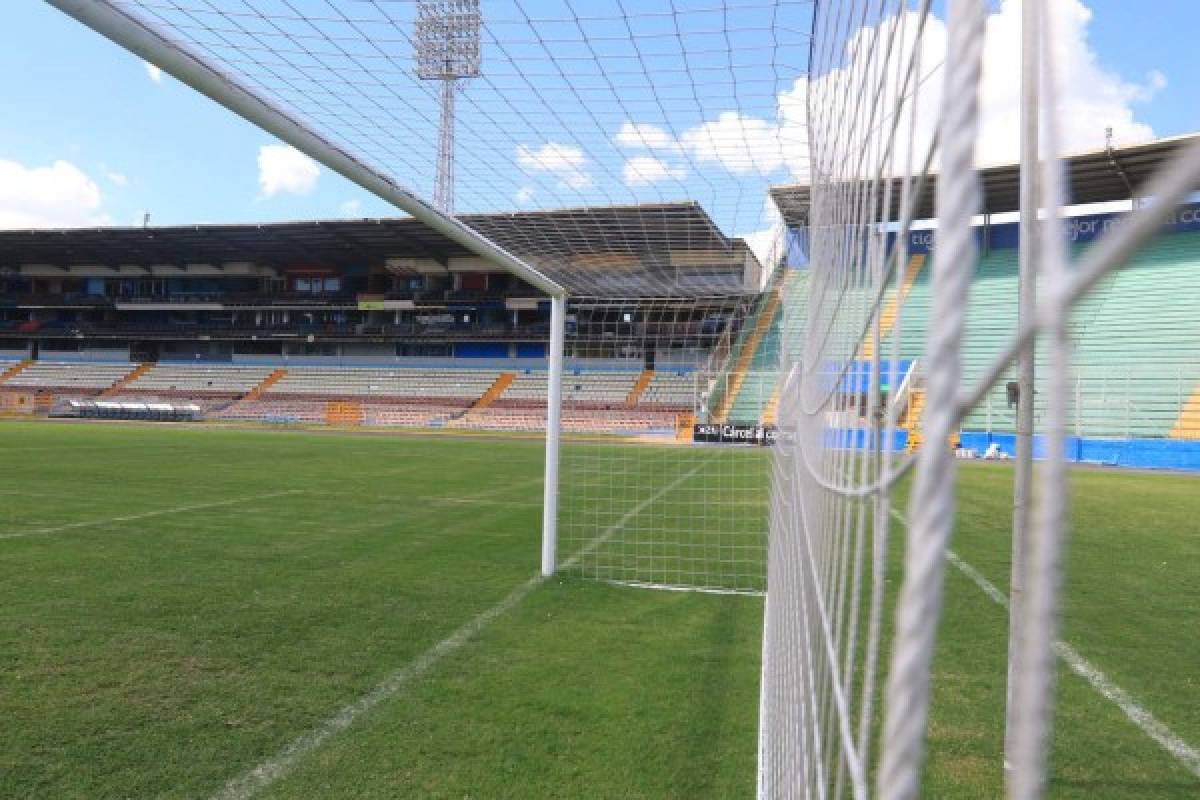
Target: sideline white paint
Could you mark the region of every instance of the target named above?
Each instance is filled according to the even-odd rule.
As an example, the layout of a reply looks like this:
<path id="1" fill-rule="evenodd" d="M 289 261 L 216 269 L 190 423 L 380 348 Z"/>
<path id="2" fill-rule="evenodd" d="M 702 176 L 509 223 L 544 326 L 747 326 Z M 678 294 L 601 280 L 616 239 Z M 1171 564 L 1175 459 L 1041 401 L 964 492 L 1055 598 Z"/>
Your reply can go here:
<path id="1" fill-rule="evenodd" d="M 1118 706 L 1130 721 L 1196 777 L 1200 779 L 1200 751 L 1182 739 L 1124 690 L 1110 680 L 1104 672 L 1087 660 L 1071 646 L 1060 640 L 1055 645 L 1055 652 L 1074 673 L 1084 679 L 1101 695 Z M 1006 609 L 1010 606 L 1008 597 L 977 570 L 953 551 L 947 550 L 946 559 L 969 579 L 994 602 Z M 893 508 L 892 513 L 895 518 L 907 527 L 907 520 Z"/>
<path id="2" fill-rule="evenodd" d="M 83 528 L 101 526 L 193 511 L 244 503 L 302 493 L 303 490 L 291 489 L 262 494 L 211 502 L 187 505 L 103 519 L 92 519 L 51 527 L 12 532 L 0 533 L 0 539 L 8 539 L 42 535 Z"/>
<path id="3" fill-rule="evenodd" d="M 407 664 L 388 675 L 367 694 L 342 708 L 319 725 L 295 739 L 274 756 L 248 771 L 229 780 L 222 789 L 213 795 L 213 800 L 247 800 L 291 772 L 300 761 L 319 748 L 330 738 L 354 724 L 360 717 L 397 694 L 410 683 L 426 674 L 442 659 L 458 650 L 476 636 L 493 621 L 512 609 L 548 578 L 538 574 L 518 586 L 498 603 L 482 612 Z M 576 566 L 582 558 L 608 540 L 632 518 L 698 472 L 702 465 L 682 475 L 636 505 L 578 552 L 562 564 L 563 569 Z"/>

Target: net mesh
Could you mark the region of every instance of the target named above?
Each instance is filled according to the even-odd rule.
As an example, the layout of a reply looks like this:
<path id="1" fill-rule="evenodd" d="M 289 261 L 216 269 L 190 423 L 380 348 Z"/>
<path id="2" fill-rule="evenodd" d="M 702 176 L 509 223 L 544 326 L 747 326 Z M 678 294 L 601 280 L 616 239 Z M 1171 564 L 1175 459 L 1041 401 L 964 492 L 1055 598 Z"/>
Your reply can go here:
<path id="1" fill-rule="evenodd" d="M 1029 226 L 1037 247 L 1038 304 L 1026 313 L 986 332 L 991 342 L 981 351 L 978 342 L 990 314 L 974 304 L 989 284 L 972 284 L 978 273 L 981 200 L 975 153 L 980 138 L 979 89 L 989 6 L 974 0 L 950 0 L 944 21 L 932 14 L 930 4 L 850 2 L 818 4 L 814 27 L 808 110 L 811 183 L 781 197 L 792 215 L 807 217 L 811 253 L 806 306 L 784 301 L 785 326 L 804 328 L 799 346 L 783 348 L 778 444 L 773 459 L 761 716 L 759 795 L 765 797 L 918 797 L 930 708 L 932 664 L 954 518 L 956 447 L 961 422 L 997 413 L 1014 358 L 1042 334 L 1039 360 L 1049 376 L 1036 389 L 1037 424 L 1047 441 L 1025 551 L 1014 576 L 1026 589 L 1014 599 L 1007 753 L 1010 797 L 1038 797 L 1045 793 L 1065 520 L 1064 435 L 1098 407 L 1122 401 L 1088 369 L 1072 376 L 1071 315 L 1092 290 L 1148 240 L 1195 181 L 1199 149 L 1182 150 L 1142 192 L 1159 202 L 1138 210 L 1068 266 L 1055 114 L 1062 92 L 1056 82 L 1053 40 L 1055 4 L 1037 4 L 1025 45 L 1037 54 L 1034 81 L 1042 93 L 1041 162 L 1030 167 L 1040 184 L 1046 220 Z M 933 237 L 914 232 L 913 207 L 932 193 L 937 216 Z M 884 590 L 895 560 L 903 564 L 893 608 Z M 1105 425 L 1131 427 L 1119 414 L 1099 414 Z"/>
<path id="2" fill-rule="evenodd" d="M 804 92 L 812 13 L 810 0 L 675 0 L 575 2 L 414 2 L 410 0 L 113 0 L 113 5 L 388 180 L 454 207 L 457 219 L 563 287 L 569 296 L 563 385 L 559 568 L 596 578 L 676 588 L 760 592 L 765 588 L 765 459 L 762 428 L 776 402 L 779 303 L 760 296 L 785 252 L 784 226 L 766 188 L 805 177 Z M 496 398 L 447 422 L 450 428 L 544 431 L 549 375 L 544 363 L 513 373 Z M 735 427 L 752 442 L 739 449 L 693 447 L 695 424 Z M 444 79 L 454 78 L 449 125 Z"/>
<path id="3" fill-rule="evenodd" d="M 745 261 L 747 235 L 761 258 L 780 229 L 777 213 L 766 199 L 766 186 L 805 175 L 803 103 L 812 4 L 807 0 L 598 0 L 591 2 L 497 0 L 486 4 L 478 24 L 479 50 L 454 86 L 453 205 L 464 221 L 517 256 L 542 269 L 574 295 L 651 296 L 745 291 L 728 280 L 728 261 Z M 400 0 L 113 0 L 112 5 L 144 23 L 382 175 L 429 197 L 436 187 L 443 86 L 419 75 L 416 18 L 457 6 Z"/>
<path id="4" fill-rule="evenodd" d="M 651 586 L 734 592 L 762 592 L 765 588 L 765 536 L 767 444 L 763 426 L 773 418 L 780 332 L 778 302 L 769 294 L 664 302 L 595 300 L 572 305 L 574 319 L 568 318 L 567 361 L 563 385 L 568 425 L 579 414 L 621 414 L 628 429 L 614 436 L 569 439 L 563 444 L 559 523 L 561 567 L 597 579 Z M 737 432 L 744 438 L 733 446 L 705 433 L 710 430 Z M 629 372 L 631 361 L 641 372 Z"/>

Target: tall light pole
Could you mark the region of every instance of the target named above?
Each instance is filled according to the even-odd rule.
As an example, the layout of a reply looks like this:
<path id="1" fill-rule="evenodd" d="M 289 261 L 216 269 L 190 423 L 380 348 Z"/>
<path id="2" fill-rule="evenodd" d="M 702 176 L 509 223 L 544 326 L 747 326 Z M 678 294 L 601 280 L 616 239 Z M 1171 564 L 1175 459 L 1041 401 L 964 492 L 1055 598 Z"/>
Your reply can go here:
<path id="1" fill-rule="evenodd" d="M 441 82 L 440 128 L 434 205 L 444 213 L 452 213 L 454 202 L 455 100 L 460 80 L 479 76 L 481 69 L 481 53 L 480 40 L 481 16 L 479 0 L 418 0 L 415 28 L 416 72 L 420 79 Z"/>

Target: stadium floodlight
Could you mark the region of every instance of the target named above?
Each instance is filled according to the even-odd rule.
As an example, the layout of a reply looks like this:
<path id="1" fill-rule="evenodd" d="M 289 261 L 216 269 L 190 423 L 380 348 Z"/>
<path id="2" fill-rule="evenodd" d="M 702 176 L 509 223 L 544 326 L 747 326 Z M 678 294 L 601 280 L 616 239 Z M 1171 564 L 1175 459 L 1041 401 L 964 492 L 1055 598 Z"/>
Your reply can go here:
<path id="1" fill-rule="evenodd" d="M 452 213 L 454 192 L 455 114 L 455 99 L 461 80 L 479 76 L 481 67 L 480 27 L 481 17 L 479 0 L 418 0 L 414 35 L 417 73 L 422 80 L 437 81 L 441 83 L 437 171 L 434 204 L 445 213 Z"/>

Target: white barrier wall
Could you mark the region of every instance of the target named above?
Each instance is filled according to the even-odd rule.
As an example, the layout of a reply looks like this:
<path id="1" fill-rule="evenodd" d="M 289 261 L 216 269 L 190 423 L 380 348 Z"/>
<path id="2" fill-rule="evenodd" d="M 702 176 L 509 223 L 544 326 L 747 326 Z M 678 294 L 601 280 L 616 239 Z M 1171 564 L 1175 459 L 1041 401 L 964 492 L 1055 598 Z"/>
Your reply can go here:
<path id="1" fill-rule="evenodd" d="M 57 351 L 45 349 L 39 349 L 38 359 L 44 361 L 69 362 L 128 362 L 130 354 L 128 346 L 123 348 L 106 348 L 84 349 L 77 351 Z"/>

